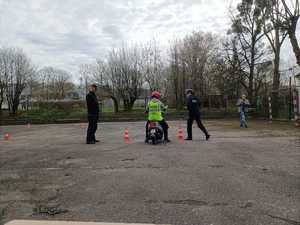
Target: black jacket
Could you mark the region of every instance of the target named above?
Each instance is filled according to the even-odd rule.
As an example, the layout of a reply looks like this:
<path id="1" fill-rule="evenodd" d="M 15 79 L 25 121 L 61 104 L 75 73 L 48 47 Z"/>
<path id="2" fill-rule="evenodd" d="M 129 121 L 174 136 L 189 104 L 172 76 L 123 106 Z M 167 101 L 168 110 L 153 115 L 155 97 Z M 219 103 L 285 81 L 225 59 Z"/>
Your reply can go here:
<path id="1" fill-rule="evenodd" d="M 87 105 L 88 113 L 89 116 L 99 116 L 99 105 L 97 97 L 95 93 L 93 92 L 89 92 L 86 97 L 86 101 Z"/>
<path id="2" fill-rule="evenodd" d="M 189 112 L 189 116 L 191 117 L 200 116 L 200 109 L 201 103 L 199 99 L 195 96 L 192 95 L 187 98 L 187 108 Z"/>

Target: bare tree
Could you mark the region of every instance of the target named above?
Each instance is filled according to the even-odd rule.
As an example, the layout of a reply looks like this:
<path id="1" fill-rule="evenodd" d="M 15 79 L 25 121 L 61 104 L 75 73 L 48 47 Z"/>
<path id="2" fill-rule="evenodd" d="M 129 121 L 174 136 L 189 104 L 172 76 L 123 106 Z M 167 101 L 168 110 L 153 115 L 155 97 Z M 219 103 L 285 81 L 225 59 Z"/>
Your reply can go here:
<path id="1" fill-rule="evenodd" d="M 28 81 L 30 77 L 34 72 L 34 68 L 32 65 L 30 59 L 26 55 L 21 49 L 9 48 L 4 48 L 0 50 L 0 58 L 1 64 L 3 68 L 1 70 L 3 73 L 4 90 L 8 104 L 9 109 L 10 113 L 15 114 L 17 113 L 20 101 L 20 97 L 23 91 L 26 87 Z"/>
<path id="2" fill-rule="evenodd" d="M 47 100 L 47 101 L 51 99 L 51 84 L 52 79 L 55 75 L 55 73 L 54 68 L 50 67 L 45 67 L 38 71 L 38 79 L 41 85 L 41 89 L 39 94 L 38 94 L 40 99 L 43 100 Z"/>
<path id="3" fill-rule="evenodd" d="M 83 88 L 85 93 L 83 94 L 87 94 L 88 92 L 88 87 L 90 82 L 92 81 L 94 73 L 94 68 L 95 68 L 93 64 L 81 64 L 79 67 L 80 81 L 81 79 L 83 87 L 80 88 Z"/>
<path id="4" fill-rule="evenodd" d="M 108 73 L 107 75 L 108 70 L 107 65 L 104 60 L 98 59 L 97 58 L 95 66 L 92 69 L 92 73 L 91 71 L 94 80 L 101 86 L 104 86 L 106 81 L 108 80 Z"/>
<path id="5" fill-rule="evenodd" d="M 175 106 L 177 109 L 181 109 L 183 107 L 184 103 L 184 99 L 183 94 L 186 87 L 186 82 L 184 81 L 185 77 L 184 64 L 183 65 L 181 54 L 182 56 L 182 45 L 183 45 L 182 41 L 178 40 L 176 40 L 172 45 L 170 49 L 170 67 L 169 71 L 170 71 L 169 77 L 170 83 L 169 87 L 172 91 L 172 95 L 174 96 Z"/>
<path id="6" fill-rule="evenodd" d="M 159 91 L 163 92 L 164 69 L 164 68 L 162 60 L 162 55 L 157 42 L 156 40 L 152 40 L 152 41 L 143 46 L 142 52 L 142 56 L 143 60 L 142 59 L 143 72 L 145 80 L 149 86 L 151 92 L 152 91 L 159 90 Z"/>
<path id="7" fill-rule="evenodd" d="M 241 91 L 247 86 L 245 82 L 245 77 L 244 73 L 246 63 L 244 57 L 241 57 L 239 47 L 238 41 L 236 37 L 234 37 L 228 41 L 228 40 L 224 42 L 224 54 L 222 58 L 223 58 L 225 65 L 226 68 L 223 75 L 221 76 L 224 78 L 219 81 L 219 85 L 224 88 L 222 92 L 224 95 L 228 95 L 231 98 L 236 98 L 240 96 L 241 95 Z"/>
<path id="8" fill-rule="evenodd" d="M 286 0 L 281 0 L 284 10 L 283 12 L 279 11 L 278 13 L 281 15 L 282 19 L 282 23 L 280 24 L 283 30 L 286 30 L 288 34 L 297 62 L 297 63 L 300 67 L 300 49 L 299 42 L 296 36 L 297 29 L 297 25 L 300 17 L 300 5 L 299 0 L 290 1 L 290 5 Z"/>
<path id="9" fill-rule="evenodd" d="M 5 70 L 4 65 L 5 65 L 3 61 L 3 59 L 0 55 L 0 114 L 2 111 L 2 106 L 5 98 L 4 93 L 5 87 L 4 76 Z"/>
<path id="10" fill-rule="evenodd" d="M 56 69 L 56 75 L 54 78 L 54 84 L 53 88 L 55 92 L 55 98 L 58 99 L 62 99 L 66 97 L 66 93 L 68 90 L 73 88 L 73 86 L 71 80 L 71 74 L 70 74 L 66 71 L 58 69 L 57 71 Z"/>
<path id="11" fill-rule="evenodd" d="M 112 83 L 111 76 L 111 72 L 109 66 L 107 62 L 102 60 L 103 59 L 97 59 L 95 65 L 89 68 L 93 69 L 90 73 L 92 74 L 92 80 L 99 85 L 100 88 L 99 88 L 98 92 L 102 98 L 108 98 L 112 99 L 114 106 L 114 112 L 117 113 L 119 112 L 119 104 L 120 100 L 118 96 L 118 94 Z"/>
<path id="12" fill-rule="evenodd" d="M 113 50 L 109 53 L 108 62 L 109 78 L 110 78 L 109 82 L 111 86 L 111 89 L 115 91 L 119 97 L 123 100 L 124 108 L 127 111 L 131 110 L 135 102 L 138 98 L 140 94 L 143 83 L 142 66 L 142 60 L 141 53 L 137 45 L 131 47 L 123 46 L 122 48 Z"/>
<path id="13" fill-rule="evenodd" d="M 274 56 L 273 65 L 274 66 L 272 94 L 272 98 L 273 114 L 275 117 L 278 116 L 279 106 L 278 102 L 280 83 L 280 59 L 281 49 L 284 42 L 287 36 L 287 32 L 281 28 L 280 24 L 282 24 L 282 20 L 281 15 L 284 10 L 281 4 L 281 0 L 257 0 L 256 4 L 261 10 L 264 16 L 264 32 L 273 51 Z"/>
<path id="14" fill-rule="evenodd" d="M 70 90 L 74 86 L 70 85 L 71 81 L 71 75 L 67 72 L 63 70 L 54 68 L 52 67 L 45 67 L 38 71 L 40 86 L 41 84 L 41 91 L 40 96 L 41 96 L 43 100 L 49 100 L 54 99 L 56 100 L 65 98 L 66 94 L 66 91 Z"/>
<path id="15" fill-rule="evenodd" d="M 212 34 L 208 33 L 199 32 L 195 32 L 191 35 L 187 36 L 184 40 L 182 56 L 183 66 L 183 72 L 187 74 L 184 80 L 188 85 L 188 86 L 193 88 L 198 94 L 203 96 L 209 94 L 210 90 L 209 84 L 210 74 L 210 66 L 211 60 L 215 54 L 217 46 L 216 39 Z"/>
<path id="16" fill-rule="evenodd" d="M 175 104 L 177 108 L 182 108 L 184 104 L 185 100 L 185 88 L 193 88 L 197 94 L 202 96 L 209 95 L 209 93 L 212 89 L 212 79 L 210 71 L 214 65 L 209 65 L 213 63 L 212 59 L 215 57 L 217 46 L 216 39 L 213 35 L 201 32 L 195 32 L 190 35 L 188 35 L 182 40 L 178 40 L 171 46 L 170 57 L 170 67 L 171 73 L 169 78 L 172 85 L 170 87 L 173 91 L 175 99 Z"/>

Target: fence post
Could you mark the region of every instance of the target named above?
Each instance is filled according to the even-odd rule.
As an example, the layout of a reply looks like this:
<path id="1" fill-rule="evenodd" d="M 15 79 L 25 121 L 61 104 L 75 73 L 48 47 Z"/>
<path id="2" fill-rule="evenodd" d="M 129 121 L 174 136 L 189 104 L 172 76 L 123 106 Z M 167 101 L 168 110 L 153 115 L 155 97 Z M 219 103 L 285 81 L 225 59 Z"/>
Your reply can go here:
<path id="1" fill-rule="evenodd" d="M 294 116 L 295 126 L 299 126 L 298 119 L 299 119 L 298 114 L 298 103 L 297 96 L 298 98 L 297 94 L 297 90 L 295 89 L 294 88 L 293 95 L 293 100 L 294 112 Z"/>
<path id="2" fill-rule="evenodd" d="M 225 108 L 225 114 L 227 114 L 228 110 L 228 96 L 226 95 L 224 96 L 224 100 L 225 106 L 224 104 Z"/>
<path id="3" fill-rule="evenodd" d="M 273 116 L 272 115 L 272 98 L 270 97 L 268 97 L 269 112 L 269 122 L 272 123 Z"/>
<path id="4" fill-rule="evenodd" d="M 292 77 L 290 77 L 289 80 L 289 104 L 288 102 L 289 106 L 289 120 L 292 120 L 292 113 L 293 103 L 293 99 L 292 84 Z"/>

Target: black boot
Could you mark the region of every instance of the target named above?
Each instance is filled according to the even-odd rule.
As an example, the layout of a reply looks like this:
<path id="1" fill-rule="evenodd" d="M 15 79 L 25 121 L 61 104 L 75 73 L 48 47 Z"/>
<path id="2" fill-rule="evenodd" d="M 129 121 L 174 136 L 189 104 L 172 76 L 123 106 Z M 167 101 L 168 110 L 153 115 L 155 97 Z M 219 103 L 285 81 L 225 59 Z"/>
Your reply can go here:
<path id="1" fill-rule="evenodd" d="M 211 135 L 207 134 L 206 137 L 206 141 L 208 141 L 210 139 Z"/>
<path id="2" fill-rule="evenodd" d="M 168 130 L 165 130 L 164 133 L 164 141 L 167 143 L 171 142 L 168 137 Z"/>

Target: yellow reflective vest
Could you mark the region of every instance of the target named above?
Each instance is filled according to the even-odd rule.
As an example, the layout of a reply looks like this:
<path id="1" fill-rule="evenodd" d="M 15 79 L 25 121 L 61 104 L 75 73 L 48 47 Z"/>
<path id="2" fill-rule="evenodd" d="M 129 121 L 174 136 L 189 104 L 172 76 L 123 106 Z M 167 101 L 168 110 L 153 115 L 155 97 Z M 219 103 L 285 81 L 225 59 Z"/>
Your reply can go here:
<path id="1" fill-rule="evenodd" d="M 151 99 L 148 104 L 148 120 L 151 121 L 162 121 L 163 119 L 162 111 L 166 110 L 165 109 L 165 107 L 162 102 L 157 99 L 153 98 L 155 99 Z"/>

